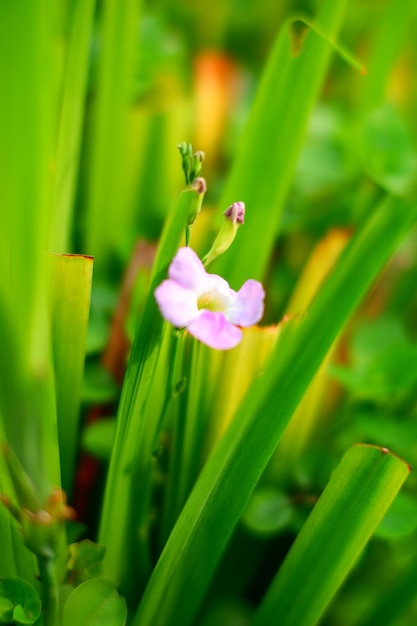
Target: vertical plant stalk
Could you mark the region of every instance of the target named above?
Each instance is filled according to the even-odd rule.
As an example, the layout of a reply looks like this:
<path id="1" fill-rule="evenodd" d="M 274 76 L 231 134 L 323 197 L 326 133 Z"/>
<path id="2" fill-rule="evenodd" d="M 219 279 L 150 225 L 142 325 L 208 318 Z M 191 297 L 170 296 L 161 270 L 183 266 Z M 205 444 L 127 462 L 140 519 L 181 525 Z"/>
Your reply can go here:
<path id="1" fill-rule="evenodd" d="M 176 520 L 188 494 L 185 478 L 189 472 L 189 454 L 187 454 L 188 434 L 190 426 L 189 403 L 191 394 L 195 383 L 193 375 L 195 363 L 193 356 L 197 347 L 193 339 L 188 335 L 181 336 L 182 344 L 176 369 L 176 375 L 172 388 L 171 397 L 172 403 L 170 440 L 171 440 L 169 468 L 168 472 L 163 515 L 159 531 L 160 539 L 160 545 L 163 546 Z M 180 389 L 174 389 L 179 383 Z"/>
<path id="2" fill-rule="evenodd" d="M 43 626 L 58 626 L 59 622 L 59 605 L 58 582 L 56 573 L 55 562 L 53 558 L 45 556 L 38 556 L 38 564 L 42 587 Z"/>

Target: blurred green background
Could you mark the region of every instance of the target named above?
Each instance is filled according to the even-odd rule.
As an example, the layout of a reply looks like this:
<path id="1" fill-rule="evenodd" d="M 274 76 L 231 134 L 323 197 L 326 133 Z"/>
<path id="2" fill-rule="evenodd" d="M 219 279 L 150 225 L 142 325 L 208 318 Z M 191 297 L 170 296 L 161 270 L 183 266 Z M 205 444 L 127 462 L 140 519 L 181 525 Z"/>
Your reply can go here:
<path id="1" fill-rule="evenodd" d="M 46 273 L 43 251 L 93 255 L 94 271 L 83 392 L 83 429 L 81 447 L 98 461 L 80 459 L 88 478 L 76 480 L 72 501 L 93 535 L 113 436 L 113 421 L 93 431 L 96 418 L 115 414 L 131 341 L 146 293 L 150 271 L 163 223 L 184 184 L 177 146 L 185 140 L 206 154 L 203 172 L 208 187 L 203 210 L 193 228 L 192 246 L 203 256 L 217 232 L 220 217 L 230 201 L 246 201 L 247 220 L 231 250 L 212 267 L 237 287 L 247 277 L 263 280 L 267 294 L 264 325 L 277 324 L 285 315 L 304 316 L 316 289 L 351 235 L 359 230 L 378 203 L 387 195 L 413 202 L 417 188 L 417 38 L 417 5 L 411 0 L 352 0 L 346 3 L 341 29 L 335 39 L 315 17 L 323 3 L 314 1 L 184 0 L 77 0 L 34 2 L 23 12 L 20 4 L 4 0 L 0 30 L 1 95 L 0 100 L 0 197 L 2 201 L 2 298 L 11 305 L 5 314 L 4 338 L 10 328 L 18 329 L 16 354 L 42 371 L 49 354 L 39 335 L 39 295 Z M 417 462 L 417 229 L 411 229 L 316 377 L 255 491 L 220 566 L 198 621 L 202 626 L 249 624 L 251 614 L 342 455 L 356 441 L 385 446 L 414 466 Z M 323 620 L 323 626 L 415 625 L 417 621 L 417 480 L 413 472 Z M 302 69 L 293 75 L 287 67 L 270 77 L 269 88 L 276 96 L 262 127 L 261 105 L 251 142 L 245 145 L 245 129 L 279 31 L 288 33 L 289 58 Z M 327 52 L 314 89 L 316 52 L 312 41 L 324 41 Z M 228 196 L 241 188 L 244 197 Z M 2 370 L 7 371 L 9 361 L 3 356 Z M 306 19 L 314 26 L 307 36 Z M 240 188 L 233 173 L 240 170 Z"/>

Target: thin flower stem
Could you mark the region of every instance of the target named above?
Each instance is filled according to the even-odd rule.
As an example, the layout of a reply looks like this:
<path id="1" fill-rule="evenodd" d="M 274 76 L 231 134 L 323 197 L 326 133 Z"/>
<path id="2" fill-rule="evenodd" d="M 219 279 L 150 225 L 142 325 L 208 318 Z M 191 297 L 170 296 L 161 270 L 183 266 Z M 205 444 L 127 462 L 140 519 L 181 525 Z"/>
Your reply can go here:
<path id="1" fill-rule="evenodd" d="M 157 450 L 161 431 L 173 398 L 180 392 L 179 385 L 181 386 L 182 382 L 182 376 L 181 371 L 183 360 L 184 332 L 175 330 L 175 334 L 171 338 L 171 352 L 169 360 L 170 366 L 167 374 L 166 389 L 163 404 L 158 417 L 156 425 L 152 433 L 152 440 L 148 440 L 144 457 L 151 460 L 145 466 L 140 467 L 137 473 L 137 480 L 132 481 L 135 484 L 142 484 L 141 500 L 142 502 L 138 516 L 136 520 L 138 531 L 138 552 L 142 564 L 146 564 L 145 569 L 150 573 L 152 565 L 149 525 L 150 519 L 150 510 L 152 502 L 152 474 L 154 465 L 153 461 L 155 450 Z"/>
<path id="2" fill-rule="evenodd" d="M 177 495 L 174 516 L 176 520 L 185 503 L 197 477 L 200 467 L 206 422 L 204 412 L 204 408 L 201 404 L 201 386 L 207 382 L 201 378 L 201 373 L 204 369 L 201 357 L 201 342 L 192 341 L 189 352 L 187 365 L 185 367 L 190 383 L 187 389 L 187 393 L 182 402 L 182 439 L 176 460 L 178 467 L 178 481 L 176 491 Z"/>
<path id="3" fill-rule="evenodd" d="M 158 441 L 168 408 L 172 400 L 178 393 L 182 391 L 184 380 L 183 376 L 181 372 L 182 367 L 184 344 L 184 332 L 181 330 L 176 330 L 173 341 L 172 352 L 170 362 L 170 366 L 167 378 L 167 382 L 164 403 L 160 412 L 157 428 L 155 430 L 154 449 L 158 445 Z"/>
<path id="4" fill-rule="evenodd" d="M 172 526 L 172 518 L 175 511 L 179 485 L 178 457 L 180 456 L 184 438 L 183 434 L 185 412 L 184 407 L 188 393 L 190 354 L 190 337 L 183 332 L 174 343 L 170 372 L 168 378 L 166 398 L 161 415 L 161 422 L 168 409 L 172 407 L 172 427 L 170 435 L 171 443 L 168 479 L 165 492 L 162 518 L 159 530 L 159 546 L 162 550 Z M 187 393 L 179 395 L 184 388 L 184 383 L 187 387 Z"/>
<path id="5" fill-rule="evenodd" d="M 38 556 L 38 565 L 41 579 L 43 594 L 42 593 L 43 603 L 43 622 L 44 626 L 59 626 L 59 606 L 58 583 L 54 558 L 48 557 Z"/>

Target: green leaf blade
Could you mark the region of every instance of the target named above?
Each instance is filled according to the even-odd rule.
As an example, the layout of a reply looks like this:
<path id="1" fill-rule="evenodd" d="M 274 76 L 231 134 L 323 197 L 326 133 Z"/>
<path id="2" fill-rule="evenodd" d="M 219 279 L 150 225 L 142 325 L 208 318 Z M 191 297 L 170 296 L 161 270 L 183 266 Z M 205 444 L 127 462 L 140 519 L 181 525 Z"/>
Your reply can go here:
<path id="1" fill-rule="evenodd" d="M 93 262 L 91 257 L 79 255 L 55 255 L 51 257 L 52 263 L 51 281 L 52 287 L 52 330 L 56 383 L 58 432 L 60 447 L 62 483 L 64 489 L 69 495 L 71 491 L 75 461 L 77 453 L 77 443 L 82 384 L 89 312 Z"/>
<path id="2" fill-rule="evenodd" d="M 386 449 L 368 445 L 356 445 L 349 450 L 332 476 L 326 488 L 295 542 L 266 595 L 254 619 L 253 626 L 265 626 L 279 619 L 280 626 L 314 626 L 319 620 L 328 604 L 348 573 L 383 516 L 409 473 L 411 467 Z"/>
<path id="3" fill-rule="evenodd" d="M 51 248 L 56 251 L 63 252 L 71 252 L 71 232 L 73 217 L 74 201 L 81 149 L 82 131 L 87 84 L 89 45 L 92 32 L 96 0 L 78 0 L 74 3 L 71 33 L 69 38 L 62 98 L 62 105 L 59 123 L 56 156 L 56 168 L 54 180 L 53 199 L 54 210 L 52 227 Z"/>
<path id="4" fill-rule="evenodd" d="M 332 51 L 329 41 L 336 39 L 343 17 L 346 4 L 345 0 L 325 0 L 317 17 L 318 31 L 326 34 L 327 41 L 313 31 L 309 32 L 301 54 L 295 58 L 291 54 L 291 42 L 289 30 L 284 28 L 279 35 L 267 66 L 254 103 L 249 121 L 236 154 L 237 158 L 226 184 L 219 206 L 225 208 L 234 201 L 243 200 L 246 204 L 245 227 L 241 229 L 234 245 L 214 265 L 216 272 L 228 279 L 232 286 L 237 287 L 249 277 L 259 279 L 263 277 L 277 232 L 286 195 L 289 189 L 310 114 L 320 90 Z M 260 240 L 262 245 L 256 245 L 256 255 L 247 255 L 248 251 Z"/>

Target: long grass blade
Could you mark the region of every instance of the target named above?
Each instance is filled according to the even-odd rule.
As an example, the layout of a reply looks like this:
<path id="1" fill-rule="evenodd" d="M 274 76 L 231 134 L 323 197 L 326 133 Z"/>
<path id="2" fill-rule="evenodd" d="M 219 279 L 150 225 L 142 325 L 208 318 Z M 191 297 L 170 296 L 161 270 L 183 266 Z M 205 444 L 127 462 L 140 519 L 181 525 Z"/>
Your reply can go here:
<path id="1" fill-rule="evenodd" d="M 328 42 L 313 31 L 308 34 L 300 55 L 295 57 L 291 54 L 291 35 L 289 29 L 285 28 L 280 32 L 261 81 L 246 129 L 238 148 L 235 162 L 222 194 L 221 205 L 225 207 L 237 200 L 244 200 L 247 208 L 245 229 L 241 229 L 232 250 L 227 251 L 213 266 L 216 272 L 225 277 L 236 287 L 249 277 L 262 279 L 277 232 L 283 207 L 304 136 L 309 115 L 318 95 L 332 51 Z M 346 4 L 345 0 L 325 0 L 316 19 L 317 26 L 320 32 L 326 33 L 328 40 L 335 39 L 342 21 Z M 246 251 L 253 247 L 255 241 L 262 241 L 255 255 L 248 255 Z"/>
<path id="2" fill-rule="evenodd" d="M 62 483 L 63 488 L 69 496 L 71 492 L 78 443 L 78 430 L 80 414 L 81 393 L 91 289 L 93 261 L 91 257 L 71 255 L 55 255 L 51 257 L 52 263 L 52 335 L 56 389 L 56 395 Z"/>
<path id="3" fill-rule="evenodd" d="M 255 615 L 252 626 L 267 626 L 276 621 L 283 626 L 313 626 L 318 623 L 329 603 L 354 564 L 362 550 L 389 507 L 410 471 L 410 467 L 403 461 L 390 453 L 387 449 L 364 445 L 356 445 L 348 451 L 335 471 L 323 493 L 295 541 Z"/>

